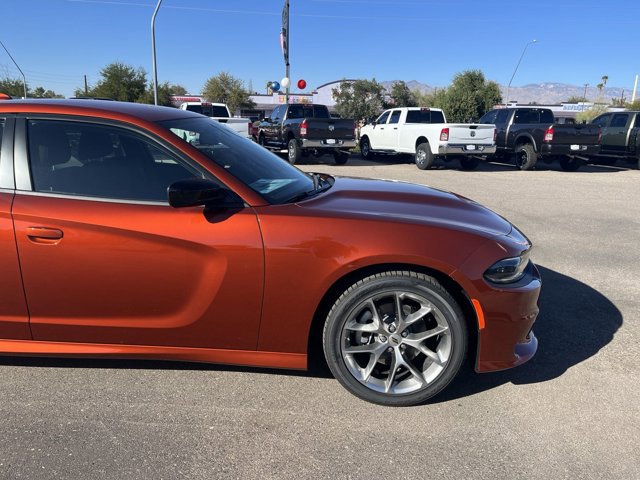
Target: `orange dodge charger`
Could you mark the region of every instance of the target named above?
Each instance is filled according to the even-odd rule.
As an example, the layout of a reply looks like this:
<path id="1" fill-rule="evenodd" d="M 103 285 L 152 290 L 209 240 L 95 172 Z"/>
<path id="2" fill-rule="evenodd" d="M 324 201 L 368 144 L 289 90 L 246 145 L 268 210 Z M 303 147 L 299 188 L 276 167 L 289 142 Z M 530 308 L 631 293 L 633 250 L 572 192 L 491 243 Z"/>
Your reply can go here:
<path id="1" fill-rule="evenodd" d="M 304 173 L 226 127 L 194 113 L 170 108 L 96 100 L 9 100 L 0 102 L 0 354 L 167 359 L 305 370 L 309 352 L 322 349 L 332 374 L 351 394 L 382 405 L 414 405 L 436 395 L 455 377 L 467 355 L 473 356 L 477 372 L 506 369 L 532 358 L 538 343 L 532 331 L 541 284 L 539 272 L 529 258 L 532 243 L 509 222 L 477 203 L 454 194 L 414 184 Z"/>

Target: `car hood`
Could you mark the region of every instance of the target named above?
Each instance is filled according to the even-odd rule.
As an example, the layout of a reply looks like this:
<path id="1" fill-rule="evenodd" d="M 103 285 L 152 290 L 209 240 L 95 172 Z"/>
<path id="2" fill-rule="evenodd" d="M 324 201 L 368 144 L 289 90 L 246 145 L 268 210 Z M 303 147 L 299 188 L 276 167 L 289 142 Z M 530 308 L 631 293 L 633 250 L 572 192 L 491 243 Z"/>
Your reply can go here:
<path id="1" fill-rule="evenodd" d="M 333 187 L 326 192 L 308 201 L 299 203 L 300 207 L 315 210 L 317 214 L 331 216 L 381 220 L 428 225 L 482 233 L 489 236 L 508 235 L 512 229 L 512 225 L 505 219 L 478 203 L 456 194 L 421 185 L 396 181 L 336 177 Z"/>

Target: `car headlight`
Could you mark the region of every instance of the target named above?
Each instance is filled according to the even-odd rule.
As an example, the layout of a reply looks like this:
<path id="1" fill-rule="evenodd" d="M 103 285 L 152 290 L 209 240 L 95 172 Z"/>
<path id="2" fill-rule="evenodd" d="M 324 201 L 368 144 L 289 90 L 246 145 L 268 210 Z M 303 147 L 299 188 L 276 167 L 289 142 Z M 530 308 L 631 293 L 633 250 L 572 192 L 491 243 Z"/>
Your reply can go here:
<path id="1" fill-rule="evenodd" d="M 494 264 L 485 271 L 484 276 L 486 279 L 493 283 L 502 284 L 507 284 L 516 282 L 522 278 L 525 274 L 526 268 L 529 263 L 529 251 L 528 251 L 517 257 L 506 258 L 499 261 Z"/>

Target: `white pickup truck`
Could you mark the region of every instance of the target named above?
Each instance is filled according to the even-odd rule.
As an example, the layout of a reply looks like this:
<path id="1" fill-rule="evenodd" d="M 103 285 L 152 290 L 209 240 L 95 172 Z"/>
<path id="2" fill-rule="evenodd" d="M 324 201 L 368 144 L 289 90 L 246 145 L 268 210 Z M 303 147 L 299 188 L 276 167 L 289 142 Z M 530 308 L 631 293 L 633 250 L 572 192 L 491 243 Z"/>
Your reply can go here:
<path id="1" fill-rule="evenodd" d="M 232 117 L 226 105 L 222 103 L 200 102 L 185 102 L 180 105 L 179 109 L 191 111 L 210 117 L 214 121 L 224 124 L 240 136 L 251 139 L 251 121 L 247 118 L 238 118 Z"/>
<path id="2" fill-rule="evenodd" d="M 374 121 L 362 127 L 360 133 L 360 148 L 363 159 L 370 159 L 378 153 L 391 154 L 415 154 L 415 163 L 419 169 L 429 169 L 437 157 L 447 160 L 458 159 L 462 169 L 469 170 L 475 169 L 479 163 L 479 157 L 495 153 L 496 130 L 494 125 L 480 124 L 447 124 L 443 110 L 434 108 L 406 107 L 386 110 Z"/>

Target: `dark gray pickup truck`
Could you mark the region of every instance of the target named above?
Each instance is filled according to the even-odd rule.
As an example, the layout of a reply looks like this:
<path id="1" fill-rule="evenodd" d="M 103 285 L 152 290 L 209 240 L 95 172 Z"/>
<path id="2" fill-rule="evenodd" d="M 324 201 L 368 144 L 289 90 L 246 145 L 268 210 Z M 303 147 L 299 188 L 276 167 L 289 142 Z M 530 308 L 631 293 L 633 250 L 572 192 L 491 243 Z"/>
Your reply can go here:
<path id="1" fill-rule="evenodd" d="M 513 158 L 516 165 L 520 170 L 529 170 L 535 167 L 538 160 L 548 163 L 558 160 L 562 169 L 566 171 L 575 171 L 593 155 L 597 154 L 600 149 L 600 127 L 592 124 L 555 124 L 553 113 L 550 109 L 532 107 L 519 107 L 497 109 L 487 112 L 478 123 L 495 124 L 497 133 L 495 158 Z"/>
<path id="2" fill-rule="evenodd" d="M 292 105 L 281 105 L 275 108 L 269 117 L 262 120 L 258 125 L 257 137 L 258 143 L 269 149 L 279 151 L 286 149 L 288 161 L 293 165 L 302 157 L 312 153 L 316 156 L 332 152 L 336 164 L 345 164 L 349 157 L 349 149 L 356 147 L 355 130 L 355 120 L 347 119 L 331 118 L 326 105 L 312 105 L 294 104 Z"/>
<path id="3" fill-rule="evenodd" d="M 602 134 L 601 145 L 601 149 L 598 155 L 590 158 L 594 163 L 598 163 L 612 165 L 618 160 L 628 162 L 640 169 L 640 111 L 622 111 L 605 113 L 595 118 L 592 123 L 601 127 Z"/>

